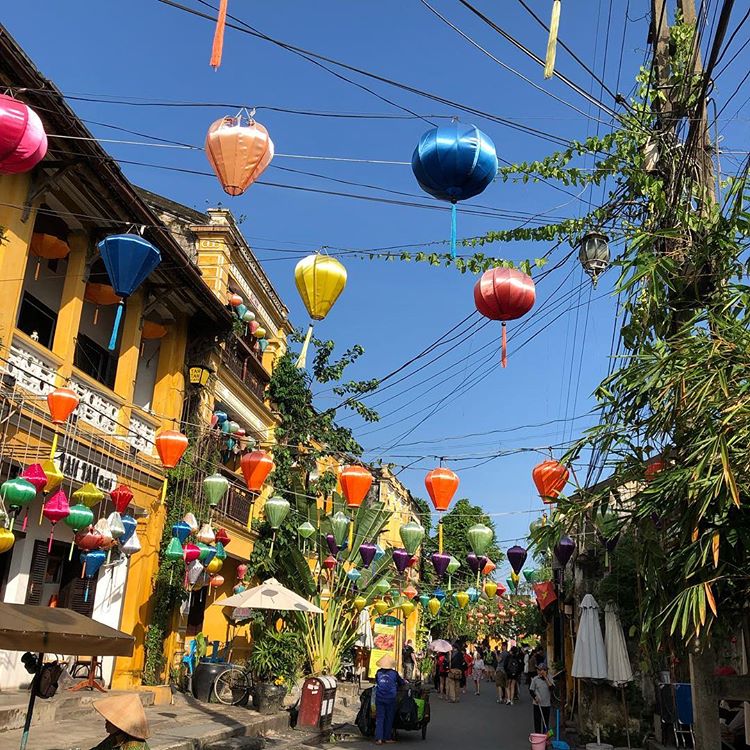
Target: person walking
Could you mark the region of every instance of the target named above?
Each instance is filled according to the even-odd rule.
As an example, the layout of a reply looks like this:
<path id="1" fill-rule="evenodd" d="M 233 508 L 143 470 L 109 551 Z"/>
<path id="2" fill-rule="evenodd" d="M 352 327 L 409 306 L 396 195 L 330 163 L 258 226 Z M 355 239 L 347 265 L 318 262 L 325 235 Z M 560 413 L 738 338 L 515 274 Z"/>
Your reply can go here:
<path id="1" fill-rule="evenodd" d="M 474 655 L 471 674 L 475 689 L 475 695 L 480 696 L 480 684 L 485 672 L 485 664 L 481 652 L 477 651 Z"/>
<path id="2" fill-rule="evenodd" d="M 436 688 L 442 700 L 446 699 L 447 679 L 449 667 L 449 655 L 445 653 L 439 653 L 436 663 Z"/>
<path id="3" fill-rule="evenodd" d="M 497 664 L 495 672 L 495 682 L 497 695 L 496 702 L 500 704 L 504 704 L 507 703 L 507 674 L 505 670 L 505 662 L 508 656 L 507 651 L 504 649 L 498 652 L 497 659 Z"/>
<path id="4" fill-rule="evenodd" d="M 465 664 L 464 655 L 458 647 L 454 645 L 454 649 L 450 652 L 450 656 L 448 662 L 448 670 L 446 682 L 446 692 L 447 700 L 452 703 L 459 703 L 459 693 L 461 680 L 465 673 Z"/>
<path id="5" fill-rule="evenodd" d="M 412 640 L 408 639 L 402 649 L 402 665 L 404 677 L 405 680 L 410 681 L 413 676 L 416 663 L 416 657 L 415 650 L 412 643 Z"/>
<path id="6" fill-rule="evenodd" d="M 376 697 L 376 723 L 375 736 L 376 744 L 380 745 L 392 742 L 393 729 L 396 713 L 397 696 L 398 688 L 406 683 L 396 670 L 396 662 L 392 655 L 387 654 L 377 662 L 378 670 L 375 675 L 376 687 L 375 693 Z"/>
<path id="7" fill-rule="evenodd" d="M 497 652 L 495 648 L 488 651 L 485 661 L 485 674 L 489 682 L 494 683 L 495 681 L 495 675 L 497 664 Z"/>
<path id="8" fill-rule="evenodd" d="M 552 690 L 555 683 L 551 676 L 549 676 L 546 664 L 542 663 L 537 668 L 537 675 L 531 679 L 530 692 L 532 697 L 533 707 L 534 733 L 546 733 L 549 728 L 551 705 Z"/>
<path id="9" fill-rule="evenodd" d="M 463 673 L 460 681 L 460 685 L 462 694 L 466 693 L 467 678 L 472 673 L 473 658 L 465 646 L 461 646 L 464 662 Z"/>
<path id="10" fill-rule="evenodd" d="M 505 659 L 504 668 L 507 676 L 506 699 L 506 705 L 510 705 L 519 700 L 518 686 L 518 682 L 523 672 L 523 659 L 521 651 L 518 646 L 513 646 Z"/>

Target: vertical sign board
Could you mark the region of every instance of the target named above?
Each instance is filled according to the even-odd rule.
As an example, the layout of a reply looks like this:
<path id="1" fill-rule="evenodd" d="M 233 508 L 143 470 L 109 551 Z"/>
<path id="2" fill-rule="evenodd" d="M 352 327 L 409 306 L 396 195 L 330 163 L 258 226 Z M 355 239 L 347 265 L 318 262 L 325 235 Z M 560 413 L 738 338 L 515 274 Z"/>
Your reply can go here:
<path id="1" fill-rule="evenodd" d="M 398 663 L 397 644 L 398 627 L 402 624 L 398 618 L 390 616 L 385 616 L 376 618 L 373 630 L 373 648 L 370 655 L 369 669 L 368 676 L 373 679 L 378 669 L 377 663 L 384 655 L 391 655 Z"/>

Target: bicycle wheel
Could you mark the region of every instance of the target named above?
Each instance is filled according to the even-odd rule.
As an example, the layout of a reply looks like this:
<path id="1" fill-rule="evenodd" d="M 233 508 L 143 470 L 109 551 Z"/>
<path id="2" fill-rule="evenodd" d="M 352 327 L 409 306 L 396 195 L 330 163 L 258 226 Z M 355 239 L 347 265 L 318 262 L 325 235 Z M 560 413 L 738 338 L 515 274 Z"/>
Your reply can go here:
<path id="1" fill-rule="evenodd" d="M 251 685 L 248 676 L 243 670 L 235 668 L 229 668 L 217 676 L 213 686 L 213 692 L 217 700 L 224 705 L 243 705 L 247 704 L 250 694 Z"/>

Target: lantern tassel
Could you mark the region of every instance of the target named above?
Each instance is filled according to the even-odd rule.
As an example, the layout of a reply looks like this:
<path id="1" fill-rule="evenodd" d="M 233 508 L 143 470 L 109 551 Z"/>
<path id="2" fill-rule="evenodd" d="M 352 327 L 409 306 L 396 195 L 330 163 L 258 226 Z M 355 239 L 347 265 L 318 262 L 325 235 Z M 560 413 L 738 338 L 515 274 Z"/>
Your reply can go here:
<path id="1" fill-rule="evenodd" d="M 553 0 L 552 12 L 551 17 L 544 72 L 544 79 L 550 79 L 554 74 L 559 26 L 561 11 L 561 0 Z"/>
<path id="2" fill-rule="evenodd" d="M 53 523 L 48 542 L 48 554 L 52 553 L 51 552 L 52 545 L 53 541 L 54 529 L 54 525 Z"/>
<path id="3" fill-rule="evenodd" d="M 219 7 L 216 26 L 213 41 L 210 64 L 216 71 L 219 67 L 222 59 L 224 36 L 227 12 L 228 0 L 221 0 Z"/>
<path id="4" fill-rule="evenodd" d="M 163 485 L 161 494 L 160 501 L 163 505 L 164 501 L 165 503 L 168 486 L 168 479 L 169 478 L 165 477 Z"/>
<path id="5" fill-rule="evenodd" d="M 501 354 L 501 364 L 503 368 L 507 368 L 507 343 L 506 324 L 503 320 L 502 325 L 502 331 Z"/>
<path id="6" fill-rule="evenodd" d="M 348 550 L 351 555 L 352 548 L 353 543 L 354 525 L 354 521 L 352 520 L 349 525 L 348 542 Z"/>
<path id="7" fill-rule="evenodd" d="M 40 269 L 40 260 L 37 260 L 37 262 L 35 270 L 34 280 L 37 281 L 39 277 Z"/>
<path id="8" fill-rule="evenodd" d="M 443 526 L 442 515 L 439 520 L 438 531 L 438 538 L 439 548 L 438 552 L 442 554 L 443 550 Z"/>
<path id="9" fill-rule="evenodd" d="M 55 430 L 49 456 L 50 460 L 53 460 L 57 449 L 58 443 L 58 434 Z"/>
<path id="10" fill-rule="evenodd" d="M 26 511 L 23 522 L 22 527 L 22 532 L 26 532 L 28 524 L 28 509 L 26 509 Z"/>
<path id="11" fill-rule="evenodd" d="M 276 531 L 274 530 L 270 549 L 269 554 L 270 558 L 273 554 L 274 547 L 276 535 Z"/>
<path id="12" fill-rule="evenodd" d="M 251 500 L 250 508 L 249 512 L 247 524 L 247 530 L 250 531 L 252 530 L 252 525 L 254 509 L 254 501 Z"/>
<path id="13" fill-rule="evenodd" d="M 75 541 L 74 539 L 71 543 L 69 553 L 69 561 L 71 561 L 75 543 Z"/>
<path id="14" fill-rule="evenodd" d="M 120 323 L 121 321 L 124 307 L 124 303 L 122 300 L 117 307 L 112 333 L 108 346 L 108 351 L 115 351 Z"/>
<path id="15" fill-rule="evenodd" d="M 311 341 L 313 329 L 313 324 L 310 323 L 304 340 L 303 345 L 296 363 L 296 369 L 306 369 L 306 359 L 309 346 Z"/>
<path id="16" fill-rule="evenodd" d="M 451 258 L 456 259 L 457 230 L 457 209 L 455 201 L 451 206 Z"/>

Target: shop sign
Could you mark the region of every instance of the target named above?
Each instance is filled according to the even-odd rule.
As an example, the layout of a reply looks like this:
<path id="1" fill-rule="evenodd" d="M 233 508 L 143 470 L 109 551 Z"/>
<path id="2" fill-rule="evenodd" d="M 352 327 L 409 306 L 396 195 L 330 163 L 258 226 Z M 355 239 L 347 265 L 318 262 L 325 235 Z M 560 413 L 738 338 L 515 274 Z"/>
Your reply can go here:
<path id="1" fill-rule="evenodd" d="M 117 482 L 116 474 L 68 453 L 57 453 L 55 457 L 58 462 L 65 477 L 72 479 L 83 484 L 90 482 L 104 492 L 108 493 L 115 489 Z"/>

